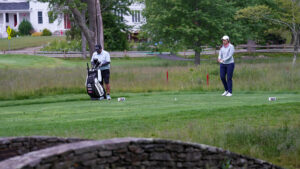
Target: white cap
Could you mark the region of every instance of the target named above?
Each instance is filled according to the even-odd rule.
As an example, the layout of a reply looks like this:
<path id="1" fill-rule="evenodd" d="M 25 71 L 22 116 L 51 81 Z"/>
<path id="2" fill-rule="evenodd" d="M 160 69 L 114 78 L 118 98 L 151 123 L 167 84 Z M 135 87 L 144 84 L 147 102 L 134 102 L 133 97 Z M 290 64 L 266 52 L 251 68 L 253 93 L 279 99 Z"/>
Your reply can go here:
<path id="1" fill-rule="evenodd" d="M 226 35 L 222 37 L 222 40 L 228 40 L 229 42 L 229 36 Z"/>

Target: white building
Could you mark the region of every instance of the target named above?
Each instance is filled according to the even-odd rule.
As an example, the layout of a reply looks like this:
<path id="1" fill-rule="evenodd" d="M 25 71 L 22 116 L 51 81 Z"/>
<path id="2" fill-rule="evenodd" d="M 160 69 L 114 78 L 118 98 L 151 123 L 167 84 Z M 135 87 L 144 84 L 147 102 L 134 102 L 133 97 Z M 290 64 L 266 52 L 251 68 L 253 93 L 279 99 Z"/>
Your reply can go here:
<path id="1" fill-rule="evenodd" d="M 123 16 L 124 19 L 127 25 L 132 26 L 132 28 L 131 32 L 134 33 L 138 33 L 140 29 L 140 28 L 146 21 L 144 17 L 142 16 L 142 12 L 145 7 L 146 6 L 142 3 L 140 3 L 136 2 L 129 6 L 129 8 L 131 11 L 131 15 L 127 15 Z"/>
<path id="2" fill-rule="evenodd" d="M 48 3 L 42 3 L 35 0 L 0 0 L 0 38 L 6 38 L 7 36 L 6 30 L 9 25 L 11 29 L 18 30 L 19 24 L 24 20 L 30 21 L 35 31 L 40 32 L 45 28 L 49 29 L 52 33 L 55 32 L 61 32 L 70 29 L 71 27 L 70 21 L 68 15 L 60 14 L 56 20 L 52 22 L 48 15 L 49 8 L 48 7 Z M 139 32 L 141 26 L 145 23 L 145 19 L 142 16 L 142 11 L 146 6 L 142 3 L 134 3 L 129 7 L 131 11 L 131 15 L 125 15 L 123 16 L 126 23 L 130 26 L 132 26 L 131 33 L 132 33 L 131 37 L 136 36 Z"/>
<path id="3" fill-rule="evenodd" d="M 0 38 L 6 38 L 7 36 L 6 30 L 9 25 L 11 29 L 18 30 L 19 24 L 24 20 L 30 21 L 35 31 L 41 32 L 42 30 L 46 28 L 52 32 L 58 32 L 66 30 L 71 28 L 70 22 L 68 16 L 63 14 L 59 15 L 57 19 L 52 22 L 48 15 L 49 8 L 48 7 L 48 3 L 43 3 L 35 1 L 37 0 L 32 0 L 28 2 L 28 0 L 0 0 Z"/>

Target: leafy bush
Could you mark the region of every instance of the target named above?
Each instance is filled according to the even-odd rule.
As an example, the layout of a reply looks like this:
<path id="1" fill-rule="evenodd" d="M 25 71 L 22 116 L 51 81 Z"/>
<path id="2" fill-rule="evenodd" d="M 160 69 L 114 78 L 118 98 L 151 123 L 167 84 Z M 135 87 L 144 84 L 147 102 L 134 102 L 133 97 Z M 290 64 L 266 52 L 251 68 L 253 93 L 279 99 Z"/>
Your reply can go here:
<path id="1" fill-rule="evenodd" d="M 66 39 L 69 40 L 80 40 L 82 38 L 81 35 L 81 31 L 78 27 L 74 26 L 72 26 L 70 30 L 67 30 L 65 34 L 66 34 Z"/>
<path id="2" fill-rule="evenodd" d="M 17 37 L 19 34 L 16 30 L 12 29 L 10 30 L 12 30 L 11 33 L 11 37 Z"/>
<path id="3" fill-rule="evenodd" d="M 63 52 L 72 51 L 81 51 L 81 40 L 75 40 L 69 41 L 61 40 L 63 41 L 56 40 L 54 41 L 53 41 L 48 45 L 41 50 L 44 51 L 59 51 Z"/>
<path id="4" fill-rule="evenodd" d="M 137 46 L 137 50 L 140 51 L 151 51 L 152 50 L 151 45 L 150 43 L 144 42 L 140 42 Z"/>
<path id="5" fill-rule="evenodd" d="M 42 34 L 42 36 L 51 36 L 52 35 L 51 31 L 47 29 L 43 29 Z"/>
<path id="6" fill-rule="evenodd" d="M 35 32 L 30 35 L 32 36 L 36 36 L 34 37 L 38 36 L 42 36 L 42 32 Z"/>
<path id="7" fill-rule="evenodd" d="M 30 35 L 33 30 L 32 24 L 28 21 L 27 20 L 23 20 L 20 24 L 19 27 L 19 31 L 20 35 Z"/>

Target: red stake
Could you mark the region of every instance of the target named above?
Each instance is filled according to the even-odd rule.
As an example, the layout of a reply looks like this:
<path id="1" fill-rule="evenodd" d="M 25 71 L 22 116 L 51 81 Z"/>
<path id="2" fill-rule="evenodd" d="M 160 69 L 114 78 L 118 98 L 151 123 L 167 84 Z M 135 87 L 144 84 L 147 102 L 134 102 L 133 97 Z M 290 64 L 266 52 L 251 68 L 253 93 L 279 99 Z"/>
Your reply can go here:
<path id="1" fill-rule="evenodd" d="M 166 73 L 167 83 L 168 81 L 168 70 Z"/>
<path id="2" fill-rule="evenodd" d="M 207 86 L 209 86 L 209 74 L 207 72 Z"/>

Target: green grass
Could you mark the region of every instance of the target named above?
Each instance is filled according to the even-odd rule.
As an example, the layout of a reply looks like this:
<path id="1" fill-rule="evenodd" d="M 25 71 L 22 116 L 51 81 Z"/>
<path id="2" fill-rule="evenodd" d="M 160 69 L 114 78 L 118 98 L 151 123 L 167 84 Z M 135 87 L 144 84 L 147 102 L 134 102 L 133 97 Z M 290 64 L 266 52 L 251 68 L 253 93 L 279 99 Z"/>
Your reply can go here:
<path id="1" fill-rule="evenodd" d="M 165 91 L 222 91 L 223 89 L 219 76 L 219 65 L 214 62 L 204 62 L 201 66 L 195 67 L 192 62 L 171 61 L 153 57 L 148 58 L 113 58 L 111 66 L 111 84 L 112 92 L 142 92 Z M 0 55 L 0 100 L 11 99 L 18 99 L 68 93 L 79 93 L 85 91 L 86 68 L 86 64 L 90 60 L 76 59 L 61 59 L 38 56 L 16 55 Z M 300 92 L 300 66 L 293 67 L 289 60 L 266 62 L 262 62 L 253 60 L 253 63 L 245 62 L 236 63 L 234 75 L 234 91 L 287 91 Z M 166 74 L 167 70 L 169 75 L 169 82 L 166 81 Z M 209 87 L 206 83 L 207 74 L 209 75 Z"/>
<path id="2" fill-rule="evenodd" d="M 13 38 L 11 40 L 5 39 L 0 39 L 0 50 L 9 50 L 9 42 L 10 44 L 10 49 L 13 50 L 26 48 L 31 47 L 33 47 L 45 45 L 55 40 L 62 40 L 66 38 L 64 36 L 60 37 L 56 36 L 42 36 L 38 37 L 26 36 L 21 36 L 23 37 Z"/>
<path id="3" fill-rule="evenodd" d="M 232 98 L 221 97 L 219 92 L 154 92 L 152 93 L 117 93 L 113 95 L 112 101 L 90 101 L 86 94 L 61 95 L 43 97 L 35 99 L 3 101 L 0 102 L 0 136 L 18 136 L 45 135 L 67 137 L 75 137 L 97 139 L 103 139 L 117 137 L 150 137 L 181 140 L 206 144 L 221 147 L 239 153 L 266 160 L 285 167 L 300 168 L 298 161 L 300 157 L 300 111 L 300 99 L 299 94 L 266 92 L 236 92 Z M 267 101 L 270 96 L 277 97 L 277 101 L 271 102 Z M 117 98 L 122 96 L 127 99 L 123 102 L 117 102 Z"/>
<path id="4" fill-rule="evenodd" d="M 0 55 L 0 68 L 12 69 L 19 68 L 17 69 L 32 68 L 47 68 L 52 67 L 63 66 L 63 63 L 66 63 L 62 60 L 53 58 L 37 56 L 23 55 L 16 55 L 10 54 L 8 55 Z"/>
<path id="5" fill-rule="evenodd" d="M 289 57 L 275 57 L 267 60 L 263 59 L 237 60 L 234 76 L 234 96 L 230 98 L 220 96 L 223 90 L 219 75 L 219 66 L 214 60 L 205 61 L 198 67 L 194 66 L 192 62 L 177 62 L 160 59 L 156 57 L 142 58 L 112 58 L 111 75 L 112 101 L 90 101 L 85 91 L 86 63 L 90 60 L 77 59 L 60 59 L 38 56 L 16 55 L 0 55 L 0 136 L 23 136 L 40 135 L 102 139 L 117 137 L 150 137 L 172 139 L 201 143 L 219 147 L 243 154 L 269 161 L 288 168 L 300 168 L 298 160 L 300 156 L 300 71 L 299 60 L 293 68 Z M 117 97 L 126 97 L 126 101 L 117 103 Z M 277 101 L 269 102 L 267 97 L 278 97 Z M 206 77 L 208 73 L 210 78 L 210 85 L 206 86 Z M 166 71 L 169 71 L 169 82 L 166 81 Z"/>

